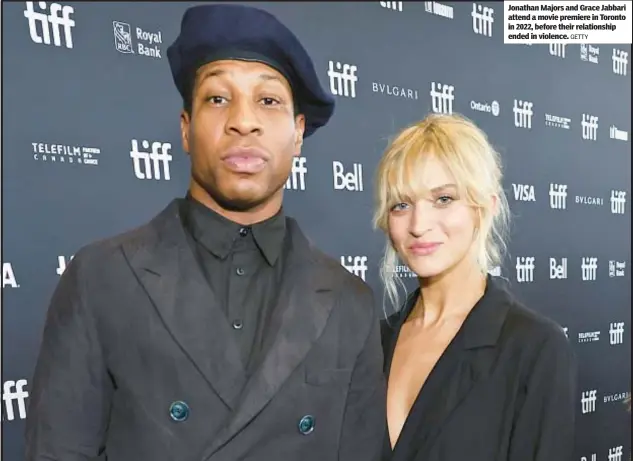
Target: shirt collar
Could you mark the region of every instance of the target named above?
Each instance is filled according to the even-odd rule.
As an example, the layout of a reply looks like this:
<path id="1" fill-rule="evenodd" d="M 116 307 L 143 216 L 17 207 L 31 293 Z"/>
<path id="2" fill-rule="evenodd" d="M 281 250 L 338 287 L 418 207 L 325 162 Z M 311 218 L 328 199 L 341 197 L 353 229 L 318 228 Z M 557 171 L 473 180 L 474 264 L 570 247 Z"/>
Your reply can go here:
<path id="1" fill-rule="evenodd" d="M 228 219 L 199 202 L 188 193 L 183 203 L 185 213 L 185 225 L 196 241 L 197 241 L 218 258 L 225 259 L 232 250 L 234 241 L 247 231 L 251 232 L 257 246 L 270 266 L 272 266 L 280 255 L 286 232 L 286 222 L 283 208 L 276 214 L 267 220 L 248 226 L 244 226 Z"/>

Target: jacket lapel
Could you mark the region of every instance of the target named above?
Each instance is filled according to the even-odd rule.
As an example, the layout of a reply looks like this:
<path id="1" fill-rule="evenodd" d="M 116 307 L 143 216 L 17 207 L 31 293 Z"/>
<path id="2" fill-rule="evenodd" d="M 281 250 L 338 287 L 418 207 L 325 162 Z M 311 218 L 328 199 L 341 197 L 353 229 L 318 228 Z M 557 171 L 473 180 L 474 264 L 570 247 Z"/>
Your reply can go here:
<path id="1" fill-rule="evenodd" d="M 284 251 L 286 259 L 276 311 L 270 329 L 273 335 L 268 337 L 264 348 L 265 353 L 256 370 L 243 391 L 233 417 L 228 425 L 215 439 L 203 457 L 205 460 L 222 447 L 252 420 L 270 401 L 304 359 L 314 343 L 322 333 L 334 304 L 334 288 L 336 281 L 323 263 L 315 259 L 315 252 L 293 219 L 288 218 L 288 229 L 290 238 Z"/>
<path id="2" fill-rule="evenodd" d="M 180 218 L 179 201 L 175 200 L 149 224 L 150 234 L 149 243 L 144 239 L 140 245 L 130 243 L 123 247 L 133 269 L 172 336 L 223 401 L 228 408 L 233 408 L 245 381 L 245 374 L 237 345 L 233 339 L 228 322 L 224 321 L 224 316 L 190 249 Z"/>
<path id="3" fill-rule="evenodd" d="M 507 310 L 507 303 L 500 302 L 503 292 L 494 280 L 489 277 L 485 293 L 466 318 L 458 332 L 446 349 L 431 372 L 410 411 L 410 415 L 405 424 L 393 452 L 394 459 L 416 459 L 416 453 L 427 453 L 449 420 L 474 387 L 489 375 L 493 363 L 494 355 L 490 349 L 496 345 Z M 417 297 L 416 295 L 407 305 L 390 342 L 390 363 L 400 327 L 408 315 Z M 415 440 L 415 443 L 408 443 L 409 440 Z"/>

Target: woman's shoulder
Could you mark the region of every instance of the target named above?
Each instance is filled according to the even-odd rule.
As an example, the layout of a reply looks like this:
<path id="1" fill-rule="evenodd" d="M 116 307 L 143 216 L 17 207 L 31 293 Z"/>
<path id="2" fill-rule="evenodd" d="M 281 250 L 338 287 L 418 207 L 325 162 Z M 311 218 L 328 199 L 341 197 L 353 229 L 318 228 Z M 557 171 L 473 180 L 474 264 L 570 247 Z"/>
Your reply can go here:
<path id="1" fill-rule="evenodd" d="M 506 312 L 501 334 L 505 339 L 527 349 L 539 348 L 539 346 L 545 345 L 549 347 L 568 348 L 569 344 L 565 331 L 558 323 L 544 313 L 517 298 L 508 285 L 503 285 L 497 282 L 498 288 L 503 292 L 499 299 L 504 305 Z"/>

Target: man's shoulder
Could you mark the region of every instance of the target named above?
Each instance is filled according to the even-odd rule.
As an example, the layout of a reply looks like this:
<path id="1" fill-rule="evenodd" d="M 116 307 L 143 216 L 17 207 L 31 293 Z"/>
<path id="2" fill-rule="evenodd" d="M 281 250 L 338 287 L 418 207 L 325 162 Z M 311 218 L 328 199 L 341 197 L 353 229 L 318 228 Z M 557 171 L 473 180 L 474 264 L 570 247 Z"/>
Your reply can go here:
<path id="1" fill-rule="evenodd" d="M 89 265 L 94 263 L 105 264 L 112 260 L 112 257 L 122 255 L 121 251 L 124 247 L 128 254 L 132 254 L 144 247 L 153 242 L 157 242 L 159 238 L 159 227 L 168 217 L 166 211 L 170 208 L 167 208 L 145 222 L 138 225 L 115 234 L 92 241 L 82 246 L 76 251 L 73 259 L 85 265 Z"/>

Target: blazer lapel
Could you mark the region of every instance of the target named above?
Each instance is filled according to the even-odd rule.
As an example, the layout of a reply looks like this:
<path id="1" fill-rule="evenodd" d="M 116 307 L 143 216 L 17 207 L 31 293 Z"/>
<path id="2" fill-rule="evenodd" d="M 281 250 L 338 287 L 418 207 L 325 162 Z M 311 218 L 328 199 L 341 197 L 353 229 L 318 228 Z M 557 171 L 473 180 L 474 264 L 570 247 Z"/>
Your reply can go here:
<path id="1" fill-rule="evenodd" d="M 488 376 L 493 363 L 493 356 L 488 348 L 495 346 L 507 311 L 506 303 L 499 303 L 500 289 L 489 277 L 485 293 L 466 318 L 461 327 L 440 358 L 431 372 L 410 411 L 410 415 L 394 448 L 394 459 L 416 459 L 416 453 L 428 453 L 433 443 L 449 420 L 474 387 Z M 398 325 L 398 332 L 416 299 L 412 300 Z M 395 332 L 393 343 L 393 349 L 398 336 Z M 415 439 L 415 443 L 398 442 Z"/>
<path id="2" fill-rule="evenodd" d="M 313 251 L 309 243 L 294 220 L 288 218 L 289 241 L 285 249 L 286 259 L 277 307 L 271 326 L 272 335 L 266 340 L 265 353 L 258 367 L 244 389 L 233 417 L 228 425 L 215 439 L 202 458 L 206 459 L 222 447 L 254 418 L 276 394 L 280 388 L 304 359 L 314 343 L 322 333 L 334 304 L 334 286 L 336 282 L 322 263 L 313 259 Z"/>
<path id="3" fill-rule="evenodd" d="M 231 335 L 230 327 L 223 317 L 213 293 L 199 268 L 187 241 L 180 219 L 178 200 L 174 200 L 149 226 L 153 231 L 149 243 L 143 242 L 138 246 L 131 244 L 123 248 L 131 265 L 167 328 L 175 340 L 227 406 L 232 409 L 245 381 L 245 374 L 237 345 Z"/>

